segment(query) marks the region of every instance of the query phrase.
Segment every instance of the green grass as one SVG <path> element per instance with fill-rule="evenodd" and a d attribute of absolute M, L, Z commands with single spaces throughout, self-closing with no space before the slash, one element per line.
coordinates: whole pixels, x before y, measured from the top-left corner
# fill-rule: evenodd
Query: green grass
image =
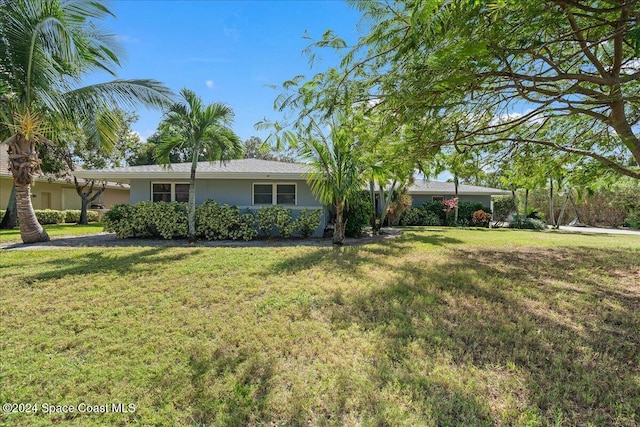
<path fill-rule="evenodd" d="M 135 413 L 80 414 L 0 414 L 0 424 L 32 426 L 150 425 L 235 426 L 386 426 L 599 425 L 638 426 L 640 420 L 640 236 L 582 235 L 506 230 L 426 229 L 406 232 L 401 238 L 361 247 L 181 248 L 125 248 L 3 252 L 0 267 L 0 402 L 46 403 L 59 405 L 135 403 Z"/>
<path fill-rule="evenodd" d="M 87 225 L 73 224 L 57 224 L 45 225 L 44 228 L 51 238 L 70 236 L 78 236 L 103 232 L 103 224 L 95 222 L 97 223 L 91 223 Z M 0 243 L 11 243 L 15 242 L 17 243 L 21 242 L 20 233 L 19 229 L 16 228 L 11 230 L 0 230 Z"/>

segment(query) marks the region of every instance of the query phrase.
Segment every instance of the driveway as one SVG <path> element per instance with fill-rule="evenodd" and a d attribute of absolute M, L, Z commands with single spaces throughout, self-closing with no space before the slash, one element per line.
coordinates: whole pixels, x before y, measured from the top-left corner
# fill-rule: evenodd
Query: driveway
<path fill-rule="evenodd" d="M 607 228 L 585 227 L 560 226 L 558 231 L 577 233 L 596 234 L 612 234 L 635 235 L 640 235 L 640 230 L 621 229 Z"/>

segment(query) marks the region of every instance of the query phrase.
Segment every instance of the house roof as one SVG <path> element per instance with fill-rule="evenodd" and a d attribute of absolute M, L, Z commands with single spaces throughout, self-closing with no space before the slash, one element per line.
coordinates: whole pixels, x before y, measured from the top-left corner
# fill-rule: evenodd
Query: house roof
<path fill-rule="evenodd" d="M 449 195 L 455 194 L 455 187 L 453 182 L 426 181 L 422 180 L 417 180 L 413 185 L 409 187 L 409 194 Z M 459 184 L 458 189 L 458 195 L 508 195 L 512 193 L 510 191 L 487 187 L 476 186 L 463 184 Z"/>
<path fill-rule="evenodd" d="M 223 178 L 221 179 L 262 179 L 266 178 L 283 179 L 304 179 L 306 173 L 310 172 L 310 168 L 304 164 L 254 159 L 239 159 L 228 161 L 224 163 L 217 162 L 199 162 L 197 168 L 197 178 L 202 179 Z M 167 179 L 170 175 L 171 179 L 189 179 L 191 163 L 174 163 L 167 167 L 160 165 L 135 166 L 107 169 L 75 171 L 74 175 L 81 178 L 107 179 L 111 181 L 128 182 L 132 179 Z"/>

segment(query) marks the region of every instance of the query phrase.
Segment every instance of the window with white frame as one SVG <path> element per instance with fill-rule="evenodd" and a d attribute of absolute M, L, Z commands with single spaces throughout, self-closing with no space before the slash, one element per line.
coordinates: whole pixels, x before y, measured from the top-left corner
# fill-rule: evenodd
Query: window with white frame
<path fill-rule="evenodd" d="M 253 183 L 253 205 L 296 205 L 297 201 L 297 185 L 294 183 Z"/>
<path fill-rule="evenodd" d="M 189 184 L 187 183 L 152 183 L 152 202 L 158 202 L 162 201 L 167 202 L 175 201 L 180 202 L 188 202 Z"/>

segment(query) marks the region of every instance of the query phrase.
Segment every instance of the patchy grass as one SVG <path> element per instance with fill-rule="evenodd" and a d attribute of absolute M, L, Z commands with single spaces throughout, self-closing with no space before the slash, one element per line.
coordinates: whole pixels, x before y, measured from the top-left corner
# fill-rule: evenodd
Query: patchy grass
<path fill-rule="evenodd" d="M 52 224 L 43 226 L 51 238 L 54 238 L 68 236 L 78 236 L 98 233 L 103 231 L 103 224 L 95 222 L 87 225 L 73 224 Z M 20 232 L 17 226 L 15 229 L 9 230 L 0 230 L 0 243 L 4 243 L 21 242 Z"/>
<path fill-rule="evenodd" d="M 578 235 L 508 230 L 424 229 L 379 244 L 340 248 L 289 247 L 267 248 L 124 248 L 2 252 L 0 279 L 3 295 L 0 304 L 0 401 L 64 405 L 135 403 L 136 412 L 96 414 L 1 414 L 3 425 L 186 425 L 201 426 L 324 425 L 328 426 L 441 425 L 602 425 L 639 426 L 640 422 L 640 236 Z"/>

